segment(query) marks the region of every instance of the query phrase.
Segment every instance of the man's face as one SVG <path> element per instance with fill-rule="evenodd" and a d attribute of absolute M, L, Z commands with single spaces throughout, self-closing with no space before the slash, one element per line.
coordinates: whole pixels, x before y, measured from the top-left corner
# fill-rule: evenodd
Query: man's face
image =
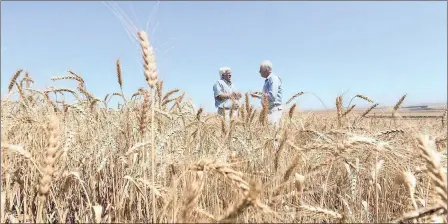
<path fill-rule="evenodd" d="M 261 76 L 261 77 L 266 78 L 265 75 L 266 71 L 260 66 L 259 72 Z"/>
<path fill-rule="evenodd" d="M 228 81 L 232 80 L 231 79 L 231 73 L 232 72 L 228 71 L 227 72 L 223 74 L 223 78 Z"/>

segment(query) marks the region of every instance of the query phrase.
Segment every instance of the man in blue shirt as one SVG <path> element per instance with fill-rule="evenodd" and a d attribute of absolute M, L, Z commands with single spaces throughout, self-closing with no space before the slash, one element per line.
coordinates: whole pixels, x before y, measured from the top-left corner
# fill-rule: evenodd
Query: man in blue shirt
<path fill-rule="evenodd" d="M 266 96 L 269 102 L 268 111 L 268 119 L 270 123 L 276 126 L 280 125 L 280 123 L 283 111 L 282 110 L 282 80 L 276 75 L 272 71 L 273 67 L 271 61 L 263 61 L 260 66 L 259 72 L 261 77 L 265 78 L 265 81 L 262 94 L 252 93 L 251 92 L 251 96 L 257 98 L 262 99 L 263 96 Z"/>
<path fill-rule="evenodd" d="M 242 95 L 236 88 L 234 84 L 232 83 L 231 78 L 232 74 L 231 73 L 231 69 L 228 67 L 222 67 L 219 71 L 220 79 L 215 83 L 213 87 L 215 102 L 215 107 L 218 108 L 218 114 L 222 115 L 225 114 L 226 116 L 226 120 L 230 121 L 230 111 L 232 108 L 232 104 L 234 104 L 234 110 L 232 114 L 232 118 L 233 117 L 237 116 L 239 105 L 239 100 L 241 99 Z"/>

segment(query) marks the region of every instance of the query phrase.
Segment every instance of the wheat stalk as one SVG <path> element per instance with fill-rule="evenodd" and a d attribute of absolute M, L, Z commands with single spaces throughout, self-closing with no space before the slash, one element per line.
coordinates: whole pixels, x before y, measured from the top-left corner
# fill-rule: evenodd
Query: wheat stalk
<path fill-rule="evenodd" d="M 293 104 L 290 108 L 288 114 L 290 119 L 292 119 L 294 113 L 295 107 L 296 109 L 296 104 Z"/>
<path fill-rule="evenodd" d="M 338 96 L 336 99 L 336 106 L 338 122 L 339 126 L 342 126 L 342 119 L 343 115 L 344 111 L 343 113 L 342 102 L 342 96 Z"/>
<path fill-rule="evenodd" d="M 163 97 L 162 101 L 166 101 L 172 94 L 179 92 L 179 89 L 174 89 L 166 93 Z"/>
<path fill-rule="evenodd" d="M 157 74 L 155 58 L 152 46 L 150 44 L 149 39 L 145 31 L 139 31 L 138 34 L 140 41 L 144 63 L 143 62 L 144 68 L 144 75 L 147 82 L 149 86 L 152 90 L 151 97 L 152 95 L 151 108 L 151 136 L 152 140 L 151 151 L 151 179 L 152 185 L 155 185 L 155 142 L 154 123 L 155 125 L 154 118 L 154 103 L 155 99 L 154 95 L 154 87 L 157 82 Z M 152 210 L 153 220 L 155 223 L 156 217 L 156 206 L 155 195 L 152 191 Z"/>

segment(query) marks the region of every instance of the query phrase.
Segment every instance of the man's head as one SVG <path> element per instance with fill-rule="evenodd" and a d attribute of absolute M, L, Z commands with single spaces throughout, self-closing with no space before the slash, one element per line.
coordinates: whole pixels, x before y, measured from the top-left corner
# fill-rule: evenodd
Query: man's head
<path fill-rule="evenodd" d="M 227 81 L 231 81 L 231 69 L 228 67 L 223 67 L 219 69 L 219 73 L 221 78 L 225 79 Z"/>
<path fill-rule="evenodd" d="M 260 75 L 264 78 L 266 78 L 271 74 L 272 70 L 272 62 L 271 62 L 267 60 L 263 61 L 260 65 L 260 71 L 259 69 Z"/>

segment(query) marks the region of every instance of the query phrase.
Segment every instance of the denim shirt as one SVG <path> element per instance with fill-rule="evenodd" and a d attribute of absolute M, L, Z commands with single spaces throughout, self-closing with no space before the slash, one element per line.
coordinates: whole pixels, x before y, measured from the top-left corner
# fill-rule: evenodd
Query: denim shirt
<path fill-rule="evenodd" d="M 230 83 L 228 83 L 223 79 L 221 79 L 216 82 L 213 87 L 215 102 L 215 107 L 218 108 L 225 108 L 230 109 L 232 106 L 232 100 L 230 99 L 220 100 L 216 98 L 218 95 L 230 93 L 237 91 L 234 84 Z"/>
<path fill-rule="evenodd" d="M 282 81 L 279 77 L 272 73 L 266 78 L 263 88 L 263 93 L 268 93 L 269 109 L 283 105 L 282 104 Z"/>

